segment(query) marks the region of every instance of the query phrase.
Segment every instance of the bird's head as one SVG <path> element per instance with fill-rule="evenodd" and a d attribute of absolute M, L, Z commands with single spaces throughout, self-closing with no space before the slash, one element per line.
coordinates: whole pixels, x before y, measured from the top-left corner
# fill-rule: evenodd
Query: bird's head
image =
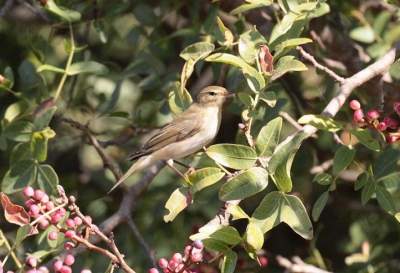
<path fill-rule="evenodd" d="M 230 94 L 225 88 L 218 86 L 210 86 L 201 90 L 197 97 L 197 103 L 203 106 L 222 106 L 226 99 Z"/>

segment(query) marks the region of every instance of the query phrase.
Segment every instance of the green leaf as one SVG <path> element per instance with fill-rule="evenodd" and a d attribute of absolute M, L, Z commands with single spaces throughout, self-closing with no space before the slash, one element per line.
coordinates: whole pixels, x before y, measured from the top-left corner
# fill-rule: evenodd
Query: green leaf
<path fill-rule="evenodd" d="M 229 245 L 233 245 L 234 246 L 240 243 L 242 239 L 237 230 L 234 228 L 230 226 L 222 226 L 222 225 L 208 236 L 212 238 L 220 240 Z"/>
<path fill-rule="evenodd" d="M 324 173 L 317 173 L 314 178 L 313 181 L 314 182 L 316 182 L 321 185 L 331 185 L 333 181 L 332 176 L 330 174 Z"/>
<path fill-rule="evenodd" d="M 5 77 L 6 81 L 6 87 L 8 88 L 12 88 L 14 85 L 14 77 L 12 69 L 8 66 L 4 69 L 4 73 L 3 76 Z M 0 86 L 1 88 L 1 84 Z"/>
<path fill-rule="evenodd" d="M 9 194 L 16 192 L 31 184 L 35 181 L 37 173 L 37 167 L 34 160 L 30 160 L 24 159 L 26 160 L 21 160 L 11 167 L 11 168 L 6 174 L 3 179 L 2 185 L 2 189 L 4 193 Z"/>
<path fill-rule="evenodd" d="M 257 155 L 254 149 L 250 147 L 242 145 L 234 144 L 219 144 L 210 146 L 206 150 L 206 154 L 218 163 L 224 166 L 235 169 L 239 170 L 243 169 L 247 169 L 253 166 L 257 159 Z"/>
<path fill-rule="evenodd" d="M 234 251 L 230 250 L 224 255 L 223 260 L 221 268 L 221 273 L 231 273 L 235 272 L 235 270 L 237 262 L 237 255 Z"/>
<path fill-rule="evenodd" d="M 376 190 L 376 184 L 372 179 L 368 179 L 366 182 L 366 183 L 362 190 L 361 199 L 362 205 L 365 205 L 370 199 L 375 192 Z"/>
<path fill-rule="evenodd" d="M 203 59 L 207 56 L 214 50 L 215 46 L 212 44 L 208 42 L 198 42 L 187 47 L 181 52 L 180 57 L 181 57 L 186 60 L 186 62 L 182 70 L 181 77 L 181 83 L 183 87 L 185 86 L 187 81 L 193 73 L 195 64 L 201 59 Z"/>
<path fill-rule="evenodd" d="M 329 191 L 326 191 L 318 198 L 313 207 L 312 212 L 312 217 L 315 222 L 318 221 L 319 218 L 328 200 L 329 196 Z"/>
<path fill-rule="evenodd" d="M 311 43 L 312 41 L 311 39 L 307 38 L 293 38 L 295 39 L 291 39 L 281 42 L 283 43 L 278 44 L 275 50 L 274 58 L 277 59 L 286 52 L 295 47 L 302 44 Z"/>
<path fill-rule="evenodd" d="M 204 168 L 196 171 L 190 174 L 187 178 L 187 180 L 193 185 L 190 187 L 190 191 L 193 195 L 194 194 L 199 191 L 206 187 L 210 186 L 221 180 L 225 175 L 224 171 L 223 173 L 219 168 L 207 167 L 209 168 Z"/>
<path fill-rule="evenodd" d="M 215 28 L 214 33 L 215 36 L 219 44 L 223 46 L 230 46 L 233 42 L 233 35 L 231 31 L 227 28 L 226 28 L 221 19 L 217 16 L 216 15 L 216 19 L 218 27 L 219 28 Z"/>
<path fill-rule="evenodd" d="M 375 37 L 374 30 L 369 26 L 361 26 L 363 27 L 358 27 L 351 30 L 349 34 L 350 37 L 355 40 L 361 42 L 368 44 L 373 42 L 375 41 Z"/>
<path fill-rule="evenodd" d="M 8 123 L 11 123 L 15 119 L 22 116 L 28 111 L 29 107 L 29 105 L 27 101 L 23 100 L 24 101 L 20 101 L 10 104 L 7 108 L 4 114 L 4 119 L 6 119 Z"/>
<path fill-rule="evenodd" d="M 350 133 L 357 137 L 358 140 L 366 147 L 374 151 L 378 151 L 380 150 L 380 146 L 378 141 L 374 138 L 371 135 L 368 131 L 360 128 L 356 128 L 358 129 L 353 129 L 349 132 L 352 132 Z"/>
<path fill-rule="evenodd" d="M 58 107 L 54 106 L 47 109 L 43 112 L 41 113 L 35 118 L 34 123 L 35 131 L 39 131 L 44 129 L 44 128 L 48 126 L 57 108 Z"/>
<path fill-rule="evenodd" d="M 363 172 L 365 173 L 361 173 L 357 178 L 354 185 L 354 190 L 358 191 L 360 189 L 365 186 L 368 180 L 371 179 L 371 178 L 367 172 Z"/>
<path fill-rule="evenodd" d="M 249 169 L 244 172 L 239 174 L 231 179 L 222 186 L 219 192 L 219 198 L 223 201 L 243 199 L 253 195 L 265 189 L 268 184 L 268 173 L 265 169 L 258 167 L 254 167 Z"/>
<path fill-rule="evenodd" d="M 285 73 L 295 71 L 304 71 L 309 69 L 300 61 L 294 59 L 294 56 L 283 56 L 283 57 L 279 59 L 272 74 L 271 81 L 273 81 L 284 75 Z"/>
<path fill-rule="evenodd" d="M 373 171 L 370 173 L 373 173 L 377 179 L 379 179 L 392 173 L 397 171 L 398 169 L 398 162 L 400 159 L 400 151 L 396 149 L 389 149 L 391 150 L 387 150 L 377 158 L 373 164 Z"/>
<path fill-rule="evenodd" d="M 228 207 L 227 212 L 231 214 L 232 216 L 232 220 L 244 219 L 248 219 L 250 218 L 243 210 L 240 206 L 236 205 L 233 205 Z"/>
<path fill-rule="evenodd" d="M 274 181 L 280 191 L 288 192 L 291 190 L 292 186 L 290 175 L 290 171 L 293 160 L 296 153 L 302 143 L 307 136 L 306 132 L 294 136 L 293 139 L 280 148 L 277 152 L 273 154 L 269 162 L 269 166 L 268 167 L 271 174 L 275 176 L 275 180 Z"/>
<path fill-rule="evenodd" d="M 181 89 L 181 85 L 179 82 L 175 82 L 175 83 L 172 90 L 169 95 L 169 105 L 173 113 L 178 116 L 182 114 L 185 110 L 189 108 L 193 101 L 192 98 L 189 93 L 185 88 L 183 93 L 182 95 Z"/>
<path fill-rule="evenodd" d="M 38 171 L 37 180 L 39 187 L 49 193 L 52 192 L 56 192 L 57 185 L 59 184 L 59 180 L 57 174 L 53 168 L 49 165 L 44 165 L 38 164 L 37 167 Z"/>
<path fill-rule="evenodd" d="M 98 34 L 100 41 L 104 44 L 106 44 L 108 40 L 108 36 L 105 29 L 103 22 L 100 20 L 95 20 L 93 23 L 93 25 L 95 29 Z"/>
<path fill-rule="evenodd" d="M 400 196 L 400 172 L 394 172 L 392 173 L 379 179 L 378 182 L 382 183 L 389 192 L 389 193 L 395 197 L 396 197 Z"/>
<path fill-rule="evenodd" d="M 79 12 L 67 9 L 67 8 L 61 6 L 57 6 L 54 0 L 47 0 L 46 3 L 46 9 L 53 13 L 57 15 L 64 21 L 71 22 L 75 22 L 80 20 L 81 19 L 81 15 Z"/>
<path fill-rule="evenodd" d="M 388 191 L 383 185 L 377 185 L 375 193 L 376 193 L 376 197 L 378 202 L 383 209 L 389 213 L 389 214 L 394 215 L 396 214 L 396 206 L 393 198 Z"/>
<path fill-rule="evenodd" d="M 278 143 L 282 126 L 282 117 L 278 117 L 268 122 L 268 124 L 262 127 L 258 135 L 255 146 L 255 149 L 258 155 L 258 156 L 262 157 L 267 156 L 272 156 Z"/>
<path fill-rule="evenodd" d="M 34 159 L 30 147 L 30 143 L 28 142 L 24 143 L 20 143 L 18 144 L 14 147 L 10 157 L 10 166 L 12 166 L 18 162 L 18 161 L 26 159 Z"/>
<path fill-rule="evenodd" d="M 207 239 L 203 239 L 202 241 L 205 247 L 214 251 L 221 252 L 225 252 L 230 250 L 229 246 L 227 244 L 220 240 L 212 238 L 205 238 Z M 191 238 L 192 240 L 192 237 Z"/>
<path fill-rule="evenodd" d="M 298 234 L 309 241 L 313 238 L 313 228 L 310 220 L 307 214 L 307 212 L 303 204 L 299 198 L 295 196 L 291 195 L 287 195 L 285 194 L 283 199 L 281 199 L 285 201 L 282 205 L 281 220 L 287 224 Z"/>
<path fill-rule="evenodd" d="M 53 66 L 52 65 L 44 64 L 45 65 L 41 65 L 37 68 L 37 72 L 39 73 L 44 71 L 48 71 L 52 72 L 59 73 L 63 74 L 66 73 L 66 69 L 65 71 L 64 69 Z"/>
<path fill-rule="evenodd" d="M 64 48 L 65 52 L 70 53 L 72 49 L 73 49 L 75 53 L 81 52 L 85 50 L 87 47 L 88 49 L 88 45 L 81 46 L 79 47 L 75 47 L 74 45 L 74 49 L 70 41 L 66 39 L 63 40 L 64 44 Z"/>
<path fill-rule="evenodd" d="M 237 94 L 241 102 L 246 105 L 247 108 L 251 108 L 254 104 L 254 100 L 249 94 L 242 92 L 240 92 Z"/>
<path fill-rule="evenodd" d="M 238 67 L 242 69 L 244 75 L 248 82 L 249 86 L 253 92 L 259 93 L 265 86 L 265 80 L 261 74 L 254 68 L 249 65 L 242 59 L 236 56 L 230 54 L 224 53 L 216 53 L 207 57 L 205 60 L 211 62 L 220 62 L 230 64 Z"/>
<path fill-rule="evenodd" d="M 262 8 L 268 5 L 260 3 L 252 3 L 250 4 L 245 4 L 241 5 L 238 7 L 232 10 L 230 13 L 234 15 L 240 14 L 249 10 L 258 8 Z M 270 2 L 272 2 L 267 0 L 266 3 Z"/>
<path fill-rule="evenodd" d="M 18 228 L 17 234 L 15 240 L 15 249 L 19 249 L 19 246 L 22 241 L 27 237 L 28 237 L 31 231 L 32 227 L 30 224 L 25 224 L 25 225 Z"/>
<path fill-rule="evenodd" d="M 30 144 L 30 148 L 33 156 L 38 162 L 42 162 L 46 160 L 47 156 L 47 148 L 48 138 L 44 137 L 44 135 L 43 134 L 39 132 L 35 132 L 32 136 L 32 138 Z"/>
<path fill-rule="evenodd" d="M 283 197 L 282 192 L 274 191 L 267 194 L 260 203 L 254 212 L 252 216 L 251 221 L 259 227 L 263 233 L 267 232 L 280 223 L 281 223 L 281 206 Z"/>
<path fill-rule="evenodd" d="M 256 225 L 254 223 L 250 222 L 247 227 L 245 239 L 248 246 L 251 246 L 252 250 L 257 251 L 261 249 L 263 245 L 264 241 L 264 238 L 263 233 L 260 228 Z"/>
<path fill-rule="evenodd" d="M 32 123 L 25 121 L 18 121 L 8 125 L 4 130 L 2 134 L 2 136 L 8 139 L 15 141 L 21 142 L 25 142 L 29 141 L 33 132 L 34 126 Z"/>
<path fill-rule="evenodd" d="M 268 92 L 261 92 L 259 98 L 266 103 L 268 103 L 266 104 L 272 108 L 275 107 L 277 100 L 276 93 L 271 91 L 266 91 Z"/>
<path fill-rule="evenodd" d="M 192 59 L 197 61 L 198 60 L 204 58 L 204 57 L 209 55 L 214 49 L 215 48 L 214 44 L 207 42 L 200 42 L 190 45 L 183 49 L 179 56 L 185 60 L 188 61 Z"/>
<path fill-rule="evenodd" d="M 341 125 L 331 118 L 326 117 L 326 116 L 319 115 L 315 115 L 309 114 L 311 115 L 305 115 L 301 117 L 298 121 L 299 124 L 308 124 L 313 126 L 321 130 L 329 131 L 331 132 L 335 132 L 339 130 L 342 130 L 343 128 Z"/>
<path fill-rule="evenodd" d="M 192 197 L 189 191 L 189 188 L 181 187 L 174 191 L 168 200 L 165 206 L 165 208 L 170 211 L 169 212 L 168 214 L 164 216 L 164 222 L 173 221 L 178 214 L 190 204 L 193 202 Z"/>
<path fill-rule="evenodd" d="M 347 147 L 349 146 L 342 146 L 335 152 L 333 166 L 333 172 L 335 176 L 337 176 L 344 170 L 348 167 L 353 160 L 355 156 L 356 151 L 352 148 Z"/>
<path fill-rule="evenodd" d="M 107 74 L 108 72 L 108 68 L 102 64 L 99 63 L 94 61 L 84 61 L 80 62 L 77 62 L 72 64 L 69 68 L 67 72 L 67 74 L 71 76 L 83 73 L 89 73 L 99 75 Z"/>
<path fill-rule="evenodd" d="M 123 84 L 123 80 L 121 79 L 117 79 L 116 82 L 115 87 L 110 97 L 103 102 L 98 106 L 97 111 L 101 114 L 109 114 L 111 110 L 115 107 L 120 97 L 122 84 Z"/>

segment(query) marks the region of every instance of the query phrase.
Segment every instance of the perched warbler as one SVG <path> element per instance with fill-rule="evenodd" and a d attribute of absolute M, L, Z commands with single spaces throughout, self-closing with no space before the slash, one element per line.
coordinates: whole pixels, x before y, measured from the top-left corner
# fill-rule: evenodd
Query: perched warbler
<path fill-rule="evenodd" d="M 185 111 L 153 136 L 141 149 L 130 156 L 129 160 L 137 160 L 112 188 L 109 193 L 135 172 L 146 168 L 159 160 L 165 160 L 182 158 L 194 153 L 212 141 L 216 135 L 220 127 L 221 119 L 222 105 L 230 93 L 225 88 L 217 86 L 210 86 L 201 90 L 197 97 L 195 102 Z"/>

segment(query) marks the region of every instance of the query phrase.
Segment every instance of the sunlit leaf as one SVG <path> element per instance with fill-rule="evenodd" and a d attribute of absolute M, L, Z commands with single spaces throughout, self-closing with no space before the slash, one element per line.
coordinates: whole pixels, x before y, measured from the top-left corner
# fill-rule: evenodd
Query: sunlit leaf
<path fill-rule="evenodd" d="M 394 215 L 396 212 L 396 206 L 393 198 L 385 187 L 381 185 L 377 185 L 375 193 L 376 193 L 376 197 L 378 202 L 382 208 L 390 214 Z"/>
<path fill-rule="evenodd" d="M 238 259 L 237 255 L 234 251 L 230 250 L 224 255 L 221 268 L 221 273 L 231 273 L 235 272 L 236 265 L 237 263 L 237 259 Z"/>
<path fill-rule="evenodd" d="M 227 212 L 231 214 L 232 216 L 232 220 L 245 219 L 249 219 L 249 216 L 244 212 L 242 208 L 237 205 L 233 205 L 228 207 Z"/>
<path fill-rule="evenodd" d="M 272 74 L 271 81 L 273 81 L 284 75 L 284 74 L 288 72 L 299 71 L 304 71 L 309 69 L 300 61 L 294 59 L 294 56 L 282 56 L 278 61 L 275 66 L 275 69 Z"/>
<path fill-rule="evenodd" d="M 255 149 L 259 157 L 268 156 L 272 156 L 278 143 L 282 126 L 282 117 L 278 117 L 268 122 L 268 124 L 262 127 L 258 135 L 255 146 Z"/>
<path fill-rule="evenodd" d="M 25 121 L 18 121 L 10 124 L 6 127 L 2 133 L 2 136 L 8 139 L 20 142 L 25 142 L 29 141 L 33 132 L 34 126 L 32 123 Z"/>
<path fill-rule="evenodd" d="M 181 115 L 185 110 L 189 108 L 193 101 L 191 96 L 189 92 L 185 89 L 184 88 L 183 93 L 182 95 L 181 89 L 181 85 L 178 81 L 173 85 L 173 89 L 170 93 L 168 102 L 172 112 L 177 116 Z"/>
<path fill-rule="evenodd" d="M 333 179 L 331 175 L 326 173 L 317 173 L 314 178 L 313 181 L 314 182 L 316 182 L 321 185 L 331 185 L 333 181 Z"/>
<path fill-rule="evenodd" d="M 206 154 L 211 158 L 220 164 L 227 167 L 240 170 L 243 169 L 247 169 L 253 166 L 257 159 L 257 155 L 254 149 L 250 147 L 242 145 L 234 144 L 219 144 L 210 146 L 206 150 Z"/>
<path fill-rule="evenodd" d="M 199 191 L 206 187 L 210 186 L 221 180 L 225 175 L 226 174 L 219 169 L 220 168 L 214 168 L 210 167 L 208 168 L 204 168 L 196 171 L 190 174 L 187 178 L 187 179 L 192 185 L 190 188 L 191 193 L 194 194 Z"/>
<path fill-rule="evenodd" d="M 355 129 L 353 129 L 349 132 L 352 132 L 350 133 L 357 137 L 358 140 L 366 147 L 374 151 L 378 151 L 380 150 L 380 146 L 378 140 L 371 136 L 370 132 L 369 132 L 366 130 L 359 128 Z"/>
<path fill-rule="evenodd" d="M 344 128 L 341 125 L 331 118 L 325 116 L 319 115 L 314 115 L 308 114 L 310 115 L 305 115 L 301 117 L 298 121 L 299 124 L 308 124 L 313 126 L 321 130 L 327 130 L 325 131 L 335 132 Z"/>
<path fill-rule="evenodd" d="M 168 214 L 164 216 L 164 222 L 173 221 L 177 215 L 189 205 L 193 202 L 192 196 L 190 193 L 189 189 L 184 187 L 180 187 L 174 191 L 168 200 L 165 206 L 165 207 L 169 212 Z"/>

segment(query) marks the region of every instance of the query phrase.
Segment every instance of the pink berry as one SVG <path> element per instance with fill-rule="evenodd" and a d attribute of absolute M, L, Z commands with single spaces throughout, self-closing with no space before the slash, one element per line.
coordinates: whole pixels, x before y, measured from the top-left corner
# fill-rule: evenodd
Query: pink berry
<path fill-rule="evenodd" d="M 266 267 L 268 264 L 268 259 L 266 257 L 262 256 L 258 256 L 258 257 L 260 264 L 261 267 Z"/>
<path fill-rule="evenodd" d="M 28 186 L 26 187 L 25 187 L 23 191 L 23 195 L 26 197 L 32 197 L 34 194 L 34 189 L 32 187 Z"/>
<path fill-rule="evenodd" d="M 200 253 L 193 253 L 191 257 L 191 260 L 196 263 L 201 261 L 202 259 L 202 254 Z"/>
<path fill-rule="evenodd" d="M 64 258 L 64 263 L 67 265 L 71 266 L 75 261 L 75 257 L 73 255 L 69 254 Z"/>
<path fill-rule="evenodd" d="M 72 219 L 68 218 L 66 221 L 66 226 L 69 228 L 74 228 L 75 226 L 75 221 Z"/>
<path fill-rule="evenodd" d="M 26 260 L 25 264 L 30 267 L 33 268 L 35 268 L 37 265 L 37 259 L 33 257 L 28 257 Z"/>
<path fill-rule="evenodd" d="M 50 224 L 49 220 L 45 219 L 41 220 L 39 223 L 39 227 L 44 230 L 45 229 L 49 227 L 50 225 Z"/>
<path fill-rule="evenodd" d="M 40 209 L 38 205 L 34 204 L 35 205 L 31 205 L 29 209 L 29 214 L 33 216 L 37 216 L 40 212 Z"/>
<path fill-rule="evenodd" d="M 36 204 L 36 201 L 33 199 L 29 199 L 25 202 L 25 206 L 29 208 L 31 205 Z"/>
<path fill-rule="evenodd" d="M 170 260 L 168 264 L 169 269 L 173 270 L 174 272 L 177 267 L 178 267 L 179 263 L 175 263 L 174 261 Z"/>
<path fill-rule="evenodd" d="M 357 100 L 352 100 L 350 103 L 350 108 L 354 110 L 360 109 L 361 107 L 361 105 L 359 101 Z"/>
<path fill-rule="evenodd" d="M 377 130 L 380 131 L 385 131 L 387 128 L 387 126 L 385 122 L 380 122 L 376 127 Z"/>
<path fill-rule="evenodd" d="M 386 139 L 386 143 L 393 143 L 398 141 L 400 137 L 398 136 L 387 136 Z"/>
<path fill-rule="evenodd" d="M 173 262 L 177 263 L 181 263 L 182 261 L 182 255 L 179 253 L 174 253 L 171 259 Z"/>
<path fill-rule="evenodd" d="M 36 200 L 40 201 L 43 197 L 45 194 L 43 191 L 38 189 L 39 190 L 35 190 L 34 192 L 34 196 Z"/>
<path fill-rule="evenodd" d="M 60 271 L 63 265 L 62 261 L 61 260 L 57 260 L 53 265 L 54 270 L 58 272 Z"/>
<path fill-rule="evenodd" d="M 52 201 L 48 201 L 46 204 L 46 209 L 49 211 L 53 209 L 54 209 L 55 206 L 53 202 Z"/>
<path fill-rule="evenodd" d="M 158 263 L 161 268 L 163 268 L 163 269 L 168 267 L 168 261 L 164 258 L 160 258 L 162 259 L 159 259 Z"/>
<path fill-rule="evenodd" d="M 91 224 L 92 222 L 92 218 L 88 215 L 85 216 L 85 217 L 87 221 Z"/>
<path fill-rule="evenodd" d="M 65 238 L 69 239 L 73 238 L 76 234 L 77 233 L 73 230 L 67 230 L 65 233 Z"/>
<path fill-rule="evenodd" d="M 72 242 L 67 242 L 64 244 L 64 248 L 67 252 L 68 251 L 72 250 L 75 246 Z"/>
<path fill-rule="evenodd" d="M 56 231 L 51 231 L 48 235 L 49 240 L 52 240 L 53 241 L 57 239 L 58 237 L 58 232 Z"/>
<path fill-rule="evenodd" d="M 379 116 L 379 112 L 376 110 L 374 109 L 367 112 L 367 117 L 372 120 L 374 120 L 378 118 Z"/>
<path fill-rule="evenodd" d="M 150 268 L 148 273 L 159 273 L 159 270 L 155 268 Z"/>
<path fill-rule="evenodd" d="M 76 226 L 80 226 L 82 223 L 82 219 L 80 217 L 76 216 L 77 217 L 73 217 L 75 218 L 73 219 L 75 223 Z"/>
<path fill-rule="evenodd" d="M 397 113 L 398 114 L 400 115 L 400 102 L 395 102 L 393 106 L 394 109 Z"/>
<path fill-rule="evenodd" d="M 51 222 L 54 223 L 58 223 L 62 218 L 61 214 L 56 212 L 51 216 Z"/>
<path fill-rule="evenodd" d="M 397 122 L 398 121 L 389 117 L 385 117 L 384 120 L 384 122 L 388 125 L 386 126 L 392 129 L 397 129 L 399 127 L 399 123 Z"/>
<path fill-rule="evenodd" d="M 357 109 L 354 113 L 354 123 L 358 123 L 359 122 L 364 118 L 364 114 L 362 109 Z"/>
<path fill-rule="evenodd" d="M 42 204 L 47 204 L 45 203 L 49 202 L 50 199 L 48 195 L 46 194 L 44 194 L 40 201 Z"/>
<path fill-rule="evenodd" d="M 193 242 L 193 247 L 197 249 L 203 249 L 204 246 L 202 241 L 198 239 Z"/>
<path fill-rule="evenodd" d="M 189 257 L 190 255 L 190 251 L 192 247 L 190 246 L 186 246 L 184 250 L 185 257 Z"/>
<path fill-rule="evenodd" d="M 71 273 L 72 271 L 71 267 L 67 265 L 63 265 L 60 271 L 62 273 Z"/>
<path fill-rule="evenodd" d="M 62 217 L 65 216 L 66 212 L 65 208 L 61 207 L 58 211 L 61 215 Z"/>

